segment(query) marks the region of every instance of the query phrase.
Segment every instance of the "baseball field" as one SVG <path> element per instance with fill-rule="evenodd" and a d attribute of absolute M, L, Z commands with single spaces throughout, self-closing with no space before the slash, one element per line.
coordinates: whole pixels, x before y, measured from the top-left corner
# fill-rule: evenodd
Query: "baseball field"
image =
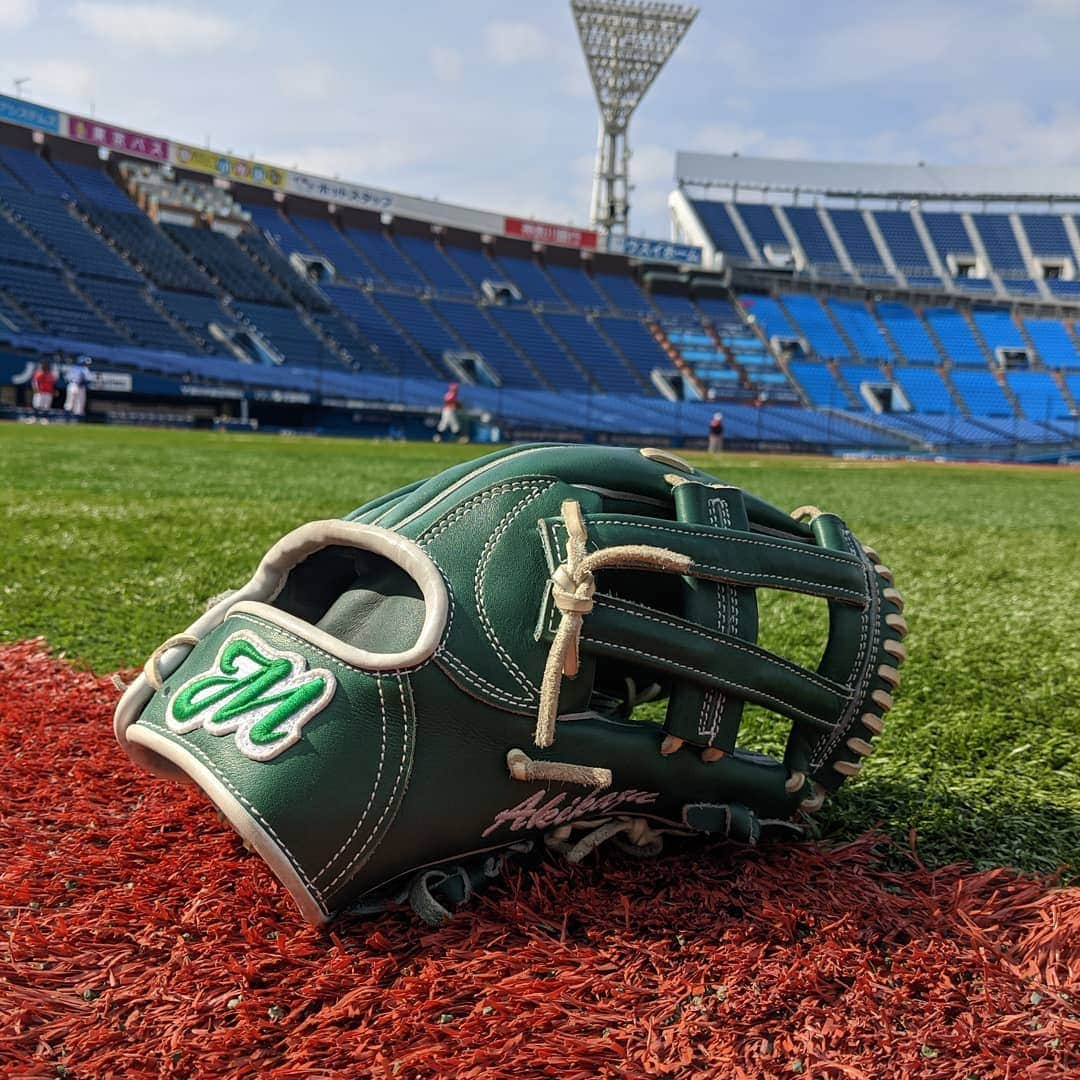
<path fill-rule="evenodd" d="M 337 923 L 332 938 L 304 926 L 272 879 L 196 797 L 135 772 L 110 739 L 111 672 L 138 666 L 159 641 L 186 625 L 207 597 L 244 581 L 270 543 L 302 521 L 341 515 L 375 495 L 480 452 L 471 447 L 88 427 L 1 425 L 0 438 L 0 643 L 0 861 L 0 1075 L 103 1075 L 111 1070 L 193 1072 L 206 1054 L 265 1075 L 332 1075 L 341 1067 L 393 1075 L 464 1075 L 646 1075 L 716 1075 L 709 1064 L 724 1061 L 727 1075 L 881 1075 L 882 1062 L 912 1060 L 928 1075 L 989 1076 L 1013 1056 L 1017 1075 L 1060 1075 L 1077 1065 L 1080 901 L 1070 884 L 1080 871 L 1080 474 L 1075 470 L 731 455 L 694 462 L 787 509 L 810 502 L 839 513 L 893 570 L 911 628 L 902 687 L 872 759 L 822 814 L 819 845 L 743 854 L 715 846 L 644 871 L 612 855 L 580 869 L 516 870 L 444 931 L 423 930 L 406 911 Z M 805 662 L 820 648 L 820 613 L 763 602 L 763 642 Z M 797 965 L 827 972 L 830 1002 L 791 981 Z M 853 1014 L 893 978 L 898 997 L 876 1017 Z M 756 745 L 774 747 L 781 735 L 764 713 L 751 726 Z M 967 983 L 948 1005 L 935 1004 L 952 972 Z M 822 905 L 795 927 L 783 912 L 815 905 Z M 554 986 L 573 1007 L 551 1013 Z M 888 944 L 901 920 L 905 940 Z"/>

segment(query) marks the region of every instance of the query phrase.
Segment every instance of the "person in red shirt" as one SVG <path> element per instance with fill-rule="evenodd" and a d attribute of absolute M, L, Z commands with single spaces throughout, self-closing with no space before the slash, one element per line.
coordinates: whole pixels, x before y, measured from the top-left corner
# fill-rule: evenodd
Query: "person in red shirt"
<path fill-rule="evenodd" d="M 723 418 L 722 413 L 717 412 L 712 415 L 709 426 L 708 449 L 710 453 L 720 453 L 723 449 Z"/>
<path fill-rule="evenodd" d="M 449 385 L 442 402 L 442 409 L 435 436 L 435 441 L 440 441 L 444 432 L 448 431 L 455 436 L 459 436 L 460 426 L 457 415 L 459 406 L 458 392 L 459 384 L 453 381 Z"/>
<path fill-rule="evenodd" d="M 57 377 L 49 364 L 42 358 L 31 379 L 33 409 L 38 412 L 45 412 L 51 409 Z"/>

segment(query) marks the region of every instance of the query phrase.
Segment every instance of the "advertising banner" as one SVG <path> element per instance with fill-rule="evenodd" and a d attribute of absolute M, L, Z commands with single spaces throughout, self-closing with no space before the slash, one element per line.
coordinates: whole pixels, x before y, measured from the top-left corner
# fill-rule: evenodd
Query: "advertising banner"
<path fill-rule="evenodd" d="M 169 141 L 160 138 L 100 123 L 92 119 L 72 115 L 68 116 L 68 136 L 73 139 L 114 150 L 163 162 L 169 161 Z"/>
<path fill-rule="evenodd" d="M 0 121 L 5 121 L 57 134 L 61 132 L 61 112 L 22 100 L 0 94 Z"/>
<path fill-rule="evenodd" d="M 235 181 L 283 190 L 286 182 L 285 171 L 277 167 L 254 162 L 209 150 L 173 143 L 171 147 L 170 160 L 179 167 L 212 174 Z"/>
<path fill-rule="evenodd" d="M 503 231 L 505 235 L 541 243 L 593 250 L 597 248 L 598 235 L 595 231 L 581 229 L 574 227 L 521 219 L 514 217 L 505 217 Z"/>
<path fill-rule="evenodd" d="M 382 211 L 390 210 L 394 203 L 394 197 L 392 193 L 355 184 L 347 181 L 333 180 L 313 175 L 290 171 L 285 182 L 285 190 L 289 193 L 327 201 L 337 205 Z"/>
<path fill-rule="evenodd" d="M 606 249 L 609 253 L 626 255 L 628 257 L 651 261 L 658 261 L 697 266 L 702 264 L 702 248 L 695 246 L 667 241 L 625 236 L 612 236 L 608 238 Z"/>

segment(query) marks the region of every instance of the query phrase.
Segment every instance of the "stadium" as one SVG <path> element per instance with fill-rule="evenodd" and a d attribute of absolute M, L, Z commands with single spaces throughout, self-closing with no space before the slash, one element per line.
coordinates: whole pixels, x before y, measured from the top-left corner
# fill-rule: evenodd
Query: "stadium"
<path fill-rule="evenodd" d="M 725 25 L 715 12 L 635 0 L 571 0 L 560 39 L 588 75 L 600 120 L 590 206 L 571 222 L 491 200 L 425 197 L 355 176 L 195 144 L 190 135 L 238 81 L 205 88 L 175 132 L 76 107 L 77 96 L 0 95 L 0 743 L 0 1076 L 807 1077 L 1040 1077 L 1080 1075 L 1080 652 L 1076 647 L 1080 438 L 1080 164 L 854 161 L 670 141 L 663 188 L 636 189 L 629 120 L 648 93 L 677 112 L 716 87 L 664 82 L 698 32 Z M 342 910 L 323 927 L 304 922 L 293 887 L 219 799 L 143 771 L 118 747 L 113 718 L 199 626 L 299 527 L 390 522 L 430 477 L 448 476 L 445 498 L 496 462 L 564 450 L 655 469 L 675 501 L 641 498 L 668 531 L 691 502 L 689 476 L 717 478 L 691 529 L 719 543 L 811 545 L 833 513 L 881 581 L 884 677 L 839 769 L 844 786 L 801 816 L 795 841 L 738 836 L 733 796 L 724 828 L 645 860 L 626 843 L 574 849 L 554 829 L 521 859 L 449 866 L 434 886 Z M 727 691 L 768 656 L 829 690 L 844 589 L 770 572 L 763 553 L 706 595 L 708 641 L 743 648 Z M 508 596 L 531 574 L 530 544 L 566 557 L 542 585 L 554 598 L 573 565 L 570 517 L 514 534 L 519 506 L 472 522 L 476 494 L 429 527 L 452 548 L 481 537 L 485 567 L 502 544 Z M 493 629 L 476 565 L 474 612 L 450 573 L 447 636 L 472 622 L 503 663 L 506 687 L 448 661 L 447 699 L 474 676 L 497 701 L 526 678 Z M 759 693 L 715 758 L 788 764 L 784 710 Z M 428 829 L 434 834 L 482 784 L 482 767 L 440 763 Z M 633 670 L 619 722 L 654 721 L 664 761 L 692 753 Z M 570 821 L 582 788 L 558 778 L 501 818 Z M 607 527 L 628 526 L 629 482 L 599 475 L 577 485 L 614 503 Z M 383 682 L 378 683 L 381 740 L 370 798 L 341 855 L 390 777 Z M 782 509 L 782 518 L 730 523 L 742 489 Z M 146 35 L 156 2 L 73 5 L 118 12 Z M 671 598 L 659 599 L 651 622 L 693 636 Z M 196 47 L 212 57 L 208 11 L 165 5 L 192 17 Z M 702 579 L 670 561 L 671 596 L 694 596 Z M 584 822 L 595 834 L 646 820 L 595 812 Z M 528 646 L 553 635 L 546 608 L 527 617 Z M 454 163 L 485 192 L 487 162 L 463 153 Z M 562 614 L 605 626 L 580 590 Z M 444 434 L 448 383 L 457 387 L 461 431 Z M 386 93 L 390 126 L 405 126 L 408 105 Z M 379 616 L 364 592 L 350 634 Z M 416 596 L 406 590 L 393 614 L 406 624 Z M 530 473 L 503 485 L 540 497 Z M 269 651 L 296 678 L 297 653 Z M 352 775 L 330 797 L 366 790 Z M 169 75 L 186 69 L 166 40 Z M 359 12 L 333 14 L 357 34 Z M 468 726 L 446 706 L 448 731 Z"/>

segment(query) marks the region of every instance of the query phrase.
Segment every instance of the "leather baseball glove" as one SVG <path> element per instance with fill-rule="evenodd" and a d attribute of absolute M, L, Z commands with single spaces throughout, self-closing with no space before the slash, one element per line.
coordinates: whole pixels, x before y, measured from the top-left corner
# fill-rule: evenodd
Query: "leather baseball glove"
<path fill-rule="evenodd" d="M 836 516 L 808 506 L 789 514 L 662 451 L 533 444 L 491 454 L 393 493 L 339 520 L 310 522 L 276 542 L 246 585 L 220 598 L 185 630 L 156 649 L 116 709 L 116 736 L 132 758 L 155 773 L 197 784 L 279 877 L 309 920 L 322 924 L 343 908 L 373 909 L 406 896 L 432 922 L 497 868 L 507 850 L 524 851 L 541 838 L 576 861 L 609 838 L 633 853 L 656 853 L 664 833 L 705 833 L 753 844 L 765 832 L 798 833 L 800 821 L 861 766 L 892 702 L 907 629 L 891 574 Z M 829 639 L 815 671 L 756 645 L 759 588 L 807 594 L 828 603 Z M 739 731 L 747 702 L 769 709 L 789 731 L 782 761 L 739 747 Z M 634 719 L 636 705 L 667 699 L 662 721 Z"/>

